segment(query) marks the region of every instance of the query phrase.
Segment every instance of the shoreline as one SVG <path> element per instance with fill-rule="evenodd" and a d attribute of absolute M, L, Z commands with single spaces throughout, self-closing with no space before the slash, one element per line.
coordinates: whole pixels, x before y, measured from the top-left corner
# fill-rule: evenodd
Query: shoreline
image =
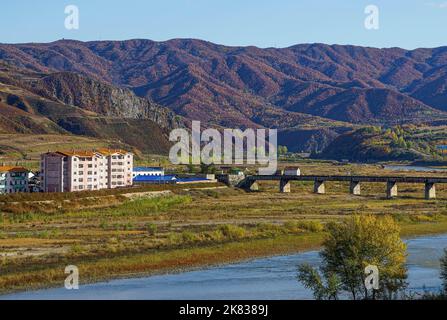
<path fill-rule="evenodd" d="M 80 286 L 109 281 L 132 278 L 143 278 L 153 276 L 182 273 L 214 267 L 282 255 L 290 255 L 317 250 L 321 247 L 325 233 L 307 233 L 296 235 L 285 235 L 274 238 L 262 239 L 252 239 L 243 241 L 189 248 L 181 248 L 146 254 L 139 254 L 128 256 L 121 256 L 108 259 L 104 258 L 78 265 L 80 276 Z M 42 270 L 24 273 L 21 277 L 27 286 L 9 284 L 17 274 L 9 275 L 0 278 L 0 300 L 7 295 L 18 293 L 58 288 L 62 287 L 66 276 L 63 272 L 63 268 L 50 268 Z M 431 236 L 447 233 L 447 221 L 427 223 L 407 224 L 401 225 L 401 235 L 403 239 Z M 88 275 L 83 279 L 83 273 Z"/>

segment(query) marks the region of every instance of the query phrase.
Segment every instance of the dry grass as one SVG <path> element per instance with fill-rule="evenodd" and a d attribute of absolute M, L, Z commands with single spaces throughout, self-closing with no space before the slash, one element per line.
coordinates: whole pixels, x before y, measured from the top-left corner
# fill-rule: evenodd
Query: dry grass
<path fill-rule="evenodd" d="M 114 142 L 103 140 L 79 136 L 67 135 L 44 135 L 22 134 L 0 134 L 0 149 L 4 151 L 0 156 L 0 161 L 5 163 L 15 165 L 18 161 L 20 165 L 24 165 L 30 167 L 30 169 L 37 169 L 39 165 L 40 154 L 49 151 L 79 149 L 92 149 L 111 146 Z"/>
<path fill-rule="evenodd" d="M 275 254 L 288 253 L 318 247 L 324 234 L 323 225 L 329 221 L 337 221 L 353 214 L 392 215 L 400 222 L 403 236 L 447 232 L 447 186 L 438 185 L 439 199 L 431 201 L 423 200 L 423 185 L 399 185 L 400 197 L 392 200 L 384 200 L 385 184 L 362 184 L 362 196 L 352 196 L 348 194 L 348 185 L 344 183 L 327 183 L 327 195 L 313 195 L 311 183 L 293 182 L 291 194 L 279 194 L 277 183 L 260 183 L 261 191 L 250 193 L 231 188 L 208 190 L 198 190 L 204 186 L 173 188 L 170 196 L 152 199 L 139 199 L 132 201 L 119 195 L 105 195 L 115 200 L 101 207 L 82 206 L 43 210 L 38 208 L 30 212 L 0 214 L 0 253 L 8 253 L 8 257 L 3 257 L 0 273 L 0 287 L 4 291 L 62 284 L 64 266 L 71 264 L 79 265 L 84 279 L 91 281 L 112 277 L 140 273 L 150 274 Z M 304 164 L 303 171 L 310 174 L 319 167 L 321 173 L 337 174 L 348 168 L 326 164 Z M 376 174 L 377 167 L 363 166 L 358 169 L 361 174 Z"/>

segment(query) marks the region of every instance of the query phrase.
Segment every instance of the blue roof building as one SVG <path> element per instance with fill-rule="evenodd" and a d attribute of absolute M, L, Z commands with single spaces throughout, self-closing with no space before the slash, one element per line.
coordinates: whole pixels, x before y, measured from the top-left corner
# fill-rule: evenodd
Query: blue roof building
<path fill-rule="evenodd" d="M 138 176 L 164 176 L 164 168 L 160 167 L 134 167 L 133 170 L 133 178 L 137 177 Z"/>
<path fill-rule="evenodd" d="M 211 182 L 212 180 L 207 179 L 203 177 L 178 177 L 175 175 L 165 175 L 161 176 L 151 175 L 138 175 L 133 178 L 133 183 L 136 184 L 175 184 L 179 183 L 181 184 L 188 183 L 207 182 Z"/>
<path fill-rule="evenodd" d="M 171 183 L 173 184 L 177 182 L 177 180 L 176 176 L 172 175 L 138 175 L 132 179 L 135 184 L 167 184 Z"/>

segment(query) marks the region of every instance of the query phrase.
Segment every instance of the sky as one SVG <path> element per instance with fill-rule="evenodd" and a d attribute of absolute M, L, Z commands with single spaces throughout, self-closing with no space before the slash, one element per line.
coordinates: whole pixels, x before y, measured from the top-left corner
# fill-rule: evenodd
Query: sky
<path fill-rule="evenodd" d="M 253 45 L 260 47 L 285 47 L 301 43 L 349 44 L 376 47 L 399 47 L 410 49 L 421 47 L 434 47 L 447 45 L 447 0 L 261 0 L 71 0 L 15 0 L 2 3 L 0 25 L 0 43 L 49 42 L 64 38 L 86 41 L 95 40 L 122 40 L 140 38 L 161 41 L 176 38 L 196 38 L 220 44 L 239 46 Z M 66 17 L 65 8 L 69 5 L 75 5 L 79 10 L 79 29 L 66 29 L 65 24 Z M 367 29 L 364 22 L 372 12 L 365 13 L 365 8 L 369 5 L 374 5 L 380 11 L 373 17 L 378 23 L 378 29 Z"/>

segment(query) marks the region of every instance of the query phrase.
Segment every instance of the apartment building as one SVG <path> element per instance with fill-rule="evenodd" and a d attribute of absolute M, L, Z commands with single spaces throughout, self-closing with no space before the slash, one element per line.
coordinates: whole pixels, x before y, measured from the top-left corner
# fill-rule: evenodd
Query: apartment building
<path fill-rule="evenodd" d="M 132 176 L 133 168 L 133 154 L 122 150 L 118 150 L 100 149 L 99 152 L 103 157 L 108 171 L 107 179 L 104 179 L 104 183 L 107 183 L 107 188 L 113 188 L 127 186 L 131 186 L 133 182 Z"/>
<path fill-rule="evenodd" d="M 133 154 L 122 150 L 101 149 L 93 151 L 48 152 L 41 156 L 41 166 L 42 186 L 44 192 L 71 192 L 78 191 L 107 189 L 130 186 L 132 185 Z"/>
<path fill-rule="evenodd" d="M 28 170 L 22 167 L 4 166 L 0 166 L 0 194 L 12 193 L 23 192 L 28 192 Z"/>

